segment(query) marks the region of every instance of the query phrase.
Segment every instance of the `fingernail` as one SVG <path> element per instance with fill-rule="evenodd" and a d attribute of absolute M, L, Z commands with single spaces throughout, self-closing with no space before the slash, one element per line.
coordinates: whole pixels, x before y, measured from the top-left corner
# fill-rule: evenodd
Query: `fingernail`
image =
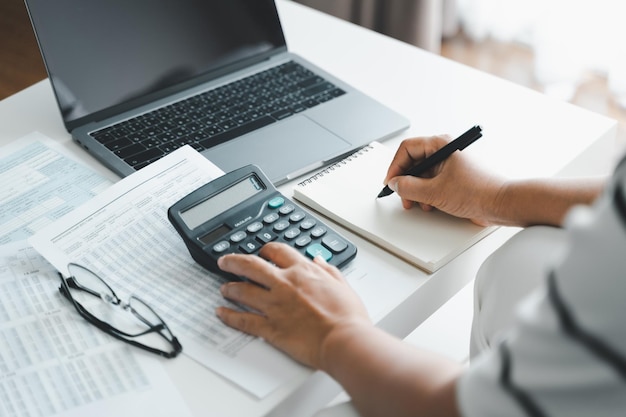
<path fill-rule="evenodd" d="M 321 263 L 327 264 L 325 263 L 327 263 L 325 258 L 321 255 L 317 255 L 314 257 L 314 261 Z"/>
<path fill-rule="evenodd" d="M 228 284 L 222 284 L 220 287 L 220 292 L 223 296 L 224 295 L 227 293 L 228 289 Z"/>
<path fill-rule="evenodd" d="M 398 179 L 394 178 L 389 181 L 388 186 L 391 189 L 395 192 L 397 192 L 397 186 L 398 188 L 397 182 L 398 184 Z"/>

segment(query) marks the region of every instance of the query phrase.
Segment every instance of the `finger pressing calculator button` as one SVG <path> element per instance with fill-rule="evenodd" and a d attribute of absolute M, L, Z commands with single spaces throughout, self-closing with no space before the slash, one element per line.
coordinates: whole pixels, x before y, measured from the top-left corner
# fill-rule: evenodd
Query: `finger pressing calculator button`
<path fill-rule="evenodd" d="M 299 228 L 292 228 L 288 230 L 287 230 L 284 235 L 285 239 L 290 240 L 294 239 L 295 238 L 301 233 Z"/>
<path fill-rule="evenodd" d="M 229 242 L 224 240 L 217 243 L 212 248 L 214 252 L 218 253 L 222 253 L 229 249 L 230 248 L 230 244 Z"/>
<path fill-rule="evenodd" d="M 332 257 L 332 253 L 327 249 L 321 245 L 316 243 L 307 247 L 305 251 L 306 253 L 310 258 L 314 258 L 319 255 L 328 262 Z"/>
<path fill-rule="evenodd" d="M 347 242 L 342 239 L 338 236 L 334 234 L 329 234 L 322 239 L 322 244 L 334 253 L 339 253 L 345 250 L 348 246 Z"/>
<path fill-rule="evenodd" d="M 312 240 L 311 239 L 309 236 L 305 235 L 304 236 L 300 236 L 300 237 L 296 239 L 294 243 L 296 247 L 301 248 L 305 247 L 310 244 Z"/>
<path fill-rule="evenodd" d="M 311 230 L 311 236 L 314 238 L 318 238 L 322 236 L 326 233 L 326 229 L 325 228 L 321 226 L 318 226 Z"/>
<path fill-rule="evenodd" d="M 247 234 L 243 231 L 237 231 L 230 236 L 230 240 L 234 243 L 237 243 L 241 241 L 247 237 Z"/>
<path fill-rule="evenodd" d="M 278 237 L 274 234 L 268 231 L 266 231 L 257 235 L 256 238 L 259 241 L 264 244 L 274 240 Z"/>
<path fill-rule="evenodd" d="M 254 222 L 247 226 L 247 231 L 251 233 L 255 233 L 262 229 L 263 228 L 263 224 L 260 222 Z"/>
<path fill-rule="evenodd" d="M 240 245 L 239 247 L 242 252 L 249 254 L 253 253 L 259 250 L 261 246 L 261 244 L 254 241 L 250 240 Z"/>
<path fill-rule="evenodd" d="M 268 202 L 268 206 L 273 209 L 275 209 L 281 207 L 284 203 L 285 201 L 283 197 L 278 196 L 273 198 Z"/>

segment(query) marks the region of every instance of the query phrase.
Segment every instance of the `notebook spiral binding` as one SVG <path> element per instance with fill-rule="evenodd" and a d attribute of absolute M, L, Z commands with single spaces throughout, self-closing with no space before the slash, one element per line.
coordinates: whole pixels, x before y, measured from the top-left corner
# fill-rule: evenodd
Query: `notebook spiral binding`
<path fill-rule="evenodd" d="M 370 145 L 366 145 L 354 153 L 343 159 L 333 164 L 312 176 L 304 180 L 297 184 L 297 186 L 305 186 L 322 177 L 325 175 L 330 173 L 336 169 L 338 169 L 345 165 L 349 162 L 368 152 L 374 148 Z"/>

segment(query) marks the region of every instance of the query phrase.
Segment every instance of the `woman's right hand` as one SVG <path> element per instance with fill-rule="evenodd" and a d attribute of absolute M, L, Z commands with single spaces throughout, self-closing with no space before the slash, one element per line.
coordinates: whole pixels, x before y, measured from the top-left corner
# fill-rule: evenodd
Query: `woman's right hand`
<path fill-rule="evenodd" d="M 498 214 L 498 205 L 501 204 L 502 193 L 506 185 L 506 180 L 480 168 L 465 155 L 460 152 L 454 152 L 451 156 L 420 178 L 403 175 L 408 169 L 446 145 L 451 139 L 447 136 L 434 136 L 407 139 L 402 142 L 391 163 L 384 182 L 401 197 L 403 206 L 408 209 L 415 203 L 419 204 L 423 210 L 429 211 L 435 208 L 455 216 L 468 219 L 481 226 L 503 223 Z"/>

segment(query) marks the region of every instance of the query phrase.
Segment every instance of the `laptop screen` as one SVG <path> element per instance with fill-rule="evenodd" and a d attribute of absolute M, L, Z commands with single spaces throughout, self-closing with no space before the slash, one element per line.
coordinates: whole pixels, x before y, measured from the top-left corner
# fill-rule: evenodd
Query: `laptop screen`
<path fill-rule="evenodd" d="M 284 39 L 273 0 L 53 0 L 27 0 L 27 4 L 46 66 L 66 123 L 129 101 L 141 102 L 141 98 L 154 98 L 156 93 L 203 75 L 209 78 L 212 71 L 285 45 Z"/>

